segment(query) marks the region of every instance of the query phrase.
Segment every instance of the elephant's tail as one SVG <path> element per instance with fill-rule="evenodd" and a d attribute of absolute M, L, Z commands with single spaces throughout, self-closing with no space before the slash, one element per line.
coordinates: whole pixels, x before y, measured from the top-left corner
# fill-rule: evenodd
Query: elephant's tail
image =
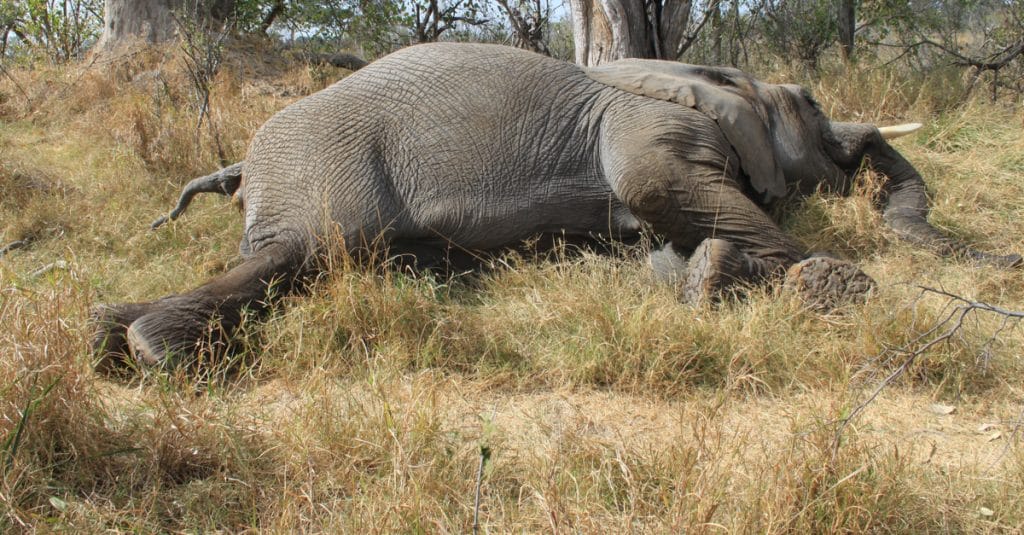
<path fill-rule="evenodd" d="M 175 208 L 167 215 L 162 216 L 151 224 L 151 229 L 155 230 L 168 221 L 172 221 L 178 218 L 187 208 L 196 194 L 203 193 L 216 193 L 231 196 L 241 202 L 241 198 L 237 193 L 241 184 L 243 162 L 239 162 L 208 175 L 193 179 L 184 187 Z"/>

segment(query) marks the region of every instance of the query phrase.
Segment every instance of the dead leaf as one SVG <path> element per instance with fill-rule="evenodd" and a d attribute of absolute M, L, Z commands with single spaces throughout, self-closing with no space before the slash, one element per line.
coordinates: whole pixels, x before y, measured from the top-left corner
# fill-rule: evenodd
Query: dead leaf
<path fill-rule="evenodd" d="M 984 433 L 991 430 L 997 428 L 996 424 L 987 423 L 983 423 L 977 428 L 977 432 L 980 433 Z"/>
<path fill-rule="evenodd" d="M 947 415 L 951 414 L 956 410 L 955 406 L 946 405 L 937 403 L 929 405 L 929 410 L 935 414 L 942 415 Z"/>
<path fill-rule="evenodd" d="M 988 517 L 994 516 L 994 511 L 986 507 L 980 507 L 979 510 L 979 514 L 983 516 Z"/>
<path fill-rule="evenodd" d="M 995 431 L 987 436 L 986 439 L 987 443 L 998 439 L 1002 436 L 1000 431 Z"/>

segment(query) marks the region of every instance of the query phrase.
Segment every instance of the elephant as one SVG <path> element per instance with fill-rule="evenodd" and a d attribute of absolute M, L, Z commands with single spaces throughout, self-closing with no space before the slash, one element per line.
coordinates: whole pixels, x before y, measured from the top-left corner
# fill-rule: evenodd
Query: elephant
<path fill-rule="evenodd" d="M 1020 266 L 1020 255 L 999 256 L 978 251 L 939 232 L 926 221 L 929 210 L 923 177 L 886 140 L 911 129 L 829 121 L 809 93 L 798 86 L 765 84 L 738 70 L 632 58 L 589 68 L 500 45 L 436 43 L 408 47 L 378 60 L 325 89 L 285 107 L 257 130 L 243 161 L 189 185 L 172 217 L 177 217 L 197 191 L 233 194 L 244 212 L 243 262 L 192 291 L 144 303 L 98 305 L 92 313 L 96 328 L 93 351 L 102 360 L 118 357 L 145 366 L 172 368 L 197 357 L 210 337 L 225 341 L 239 325 L 243 310 L 264 310 L 269 292 L 297 291 L 308 274 L 320 269 L 315 259 L 330 247 L 341 247 L 356 258 L 382 243 L 390 254 L 411 254 L 424 258 L 460 251 L 494 251 L 538 235 L 595 236 L 625 241 L 649 231 L 665 245 L 650 256 L 654 269 L 680 286 L 683 300 L 700 303 L 738 285 L 763 282 L 806 260 L 807 253 L 773 221 L 766 209 L 789 193 L 806 194 L 823 189 L 848 194 L 855 174 L 865 161 L 888 178 L 884 187 L 883 218 L 899 235 L 943 253 L 964 256 L 1004 266 Z M 813 271 L 851 273 L 848 267 L 819 261 Z"/>

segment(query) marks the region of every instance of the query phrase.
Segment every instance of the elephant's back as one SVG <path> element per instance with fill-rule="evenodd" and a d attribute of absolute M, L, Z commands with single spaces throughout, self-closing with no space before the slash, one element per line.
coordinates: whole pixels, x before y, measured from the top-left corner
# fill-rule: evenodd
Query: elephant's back
<path fill-rule="evenodd" d="M 538 108 L 562 107 L 566 102 L 577 100 L 582 93 L 597 93 L 606 87 L 594 82 L 578 66 L 520 49 L 499 45 L 460 43 L 430 43 L 405 48 L 382 58 L 324 89 L 285 107 L 262 126 L 261 130 L 278 130 L 287 124 L 305 125 L 307 130 L 328 134 L 350 129 L 361 129 L 363 121 L 385 126 L 390 120 L 419 127 L 432 117 L 454 110 L 481 112 L 499 121 L 501 109 L 514 108 L 516 114 L 525 115 Z"/>
<path fill-rule="evenodd" d="M 388 102 L 415 104 L 422 100 L 448 99 L 458 93 L 473 93 L 479 91 L 500 90 L 505 94 L 517 92 L 542 80 L 547 84 L 571 85 L 588 78 L 585 72 L 576 65 L 521 49 L 500 45 L 476 43 L 427 43 L 401 49 L 372 63 L 322 91 L 327 96 L 340 92 L 352 94 L 361 87 L 379 95 L 383 89 Z M 409 84 L 394 88 L 391 83 Z"/>

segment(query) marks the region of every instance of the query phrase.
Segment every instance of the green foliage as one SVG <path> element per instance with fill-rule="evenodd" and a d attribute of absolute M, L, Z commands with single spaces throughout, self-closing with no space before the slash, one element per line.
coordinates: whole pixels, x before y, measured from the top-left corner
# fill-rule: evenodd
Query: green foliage
<path fill-rule="evenodd" d="M 102 25 L 102 0 L 3 0 L 0 4 L 0 30 L 3 34 L 0 44 L 0 53 L 6 54 L 11 35 L 15 36 L 20 44 L 43 50 L 50 59 L 57 61 L 66 61 L 80 55 L 86 47 L 98 38 Z"/>
<path fill-rule="evenodd" d="M 273 14 L 273 18 L 269 22 L 273 23 L 275 19 L 281 16 L 290 7 L 289 3 L 282 0 L 236 0 L 234 15 L 236 27 L 241 31 L 245 33 L 255 33 L 263 30 L 263 22 Z M 275 13 L 275 8 L 280 11 Z"/>
<path fill-rule="evenodd" d="M 360 43 L 369 56 L 376 57 L 388 53 L 402 44 L 401 34 L 397 30 L 411 22 L 401 3 L 394 0 L 353 0 L 349 8 L 337 12 L 344 18 L 340 18 L 323 9 L 312 12 L 316 17 L 310 21 L 337 19 L 334 29 L 346 31 L 353 41 Z M 347 26 L 339 23 L 347 22 Z"/>
<path fill-rule="evenodd" d="M 765 44 L 781 57 L 797 59 L 813 71 L 817 70 L 819 60 L 824 50 L 830 46 L 835 39 L 838 28 L 835 16 L 836 7 L 832 0 L 767 0 L 764 7 L 765 15 L 762 28 Z"/>
<path fill-rule="evenodd" d="M 314 2 L 303 0 L 298 0 L 289 4 L 288 19 L 289 23 L 318 38 L 328 40 L 336 40 L 342 38 L 347 30 L 353 25 L 359 12 L 358 0 L 330 0 L 322 2 Z M 377 18 L 377 11 L 370 9 L 370 16 L 383 27 L 387 22 Z"/>
<path fill-rule="evenodd" d="M 1024 0 L 942 0 L 901 2 L 893 0 L 865 0 L 862 11 L 865 22 L 861 38 L 863 43 L 901 50 L 900 58 L 916 69 L 931 69 L 950 64 L 971 70 L 971 83 L 967 91 L 984 75 L 988 77 L 994 101 L 1006 88 L 1017 98 L 1024 94 L 1024 10 Z"/>
<path fill-rule="evenodd" d="M 567 61 L 574 61 L 574 53 L 573 31 L 571 23 L 568 19 L 560 19 L 562 20 L 549 21 L 549 27 L 547 39 L 547 46 L 550 56 Z"/>
<path fill-rule="evenodd" d="M 483 17 L 488 10 L 488 3 L 479 0 L 244 0 L 236 4 L 237 27 L 243 32 L 274 31 L 298 38 L 314 46 L 322 44 L 330 48 L 349 47 L 361 47 L 368 57 L 378 57 L 401 47 L 417 42 L 437 41 L 444 33 L 487 22 Z"/>

